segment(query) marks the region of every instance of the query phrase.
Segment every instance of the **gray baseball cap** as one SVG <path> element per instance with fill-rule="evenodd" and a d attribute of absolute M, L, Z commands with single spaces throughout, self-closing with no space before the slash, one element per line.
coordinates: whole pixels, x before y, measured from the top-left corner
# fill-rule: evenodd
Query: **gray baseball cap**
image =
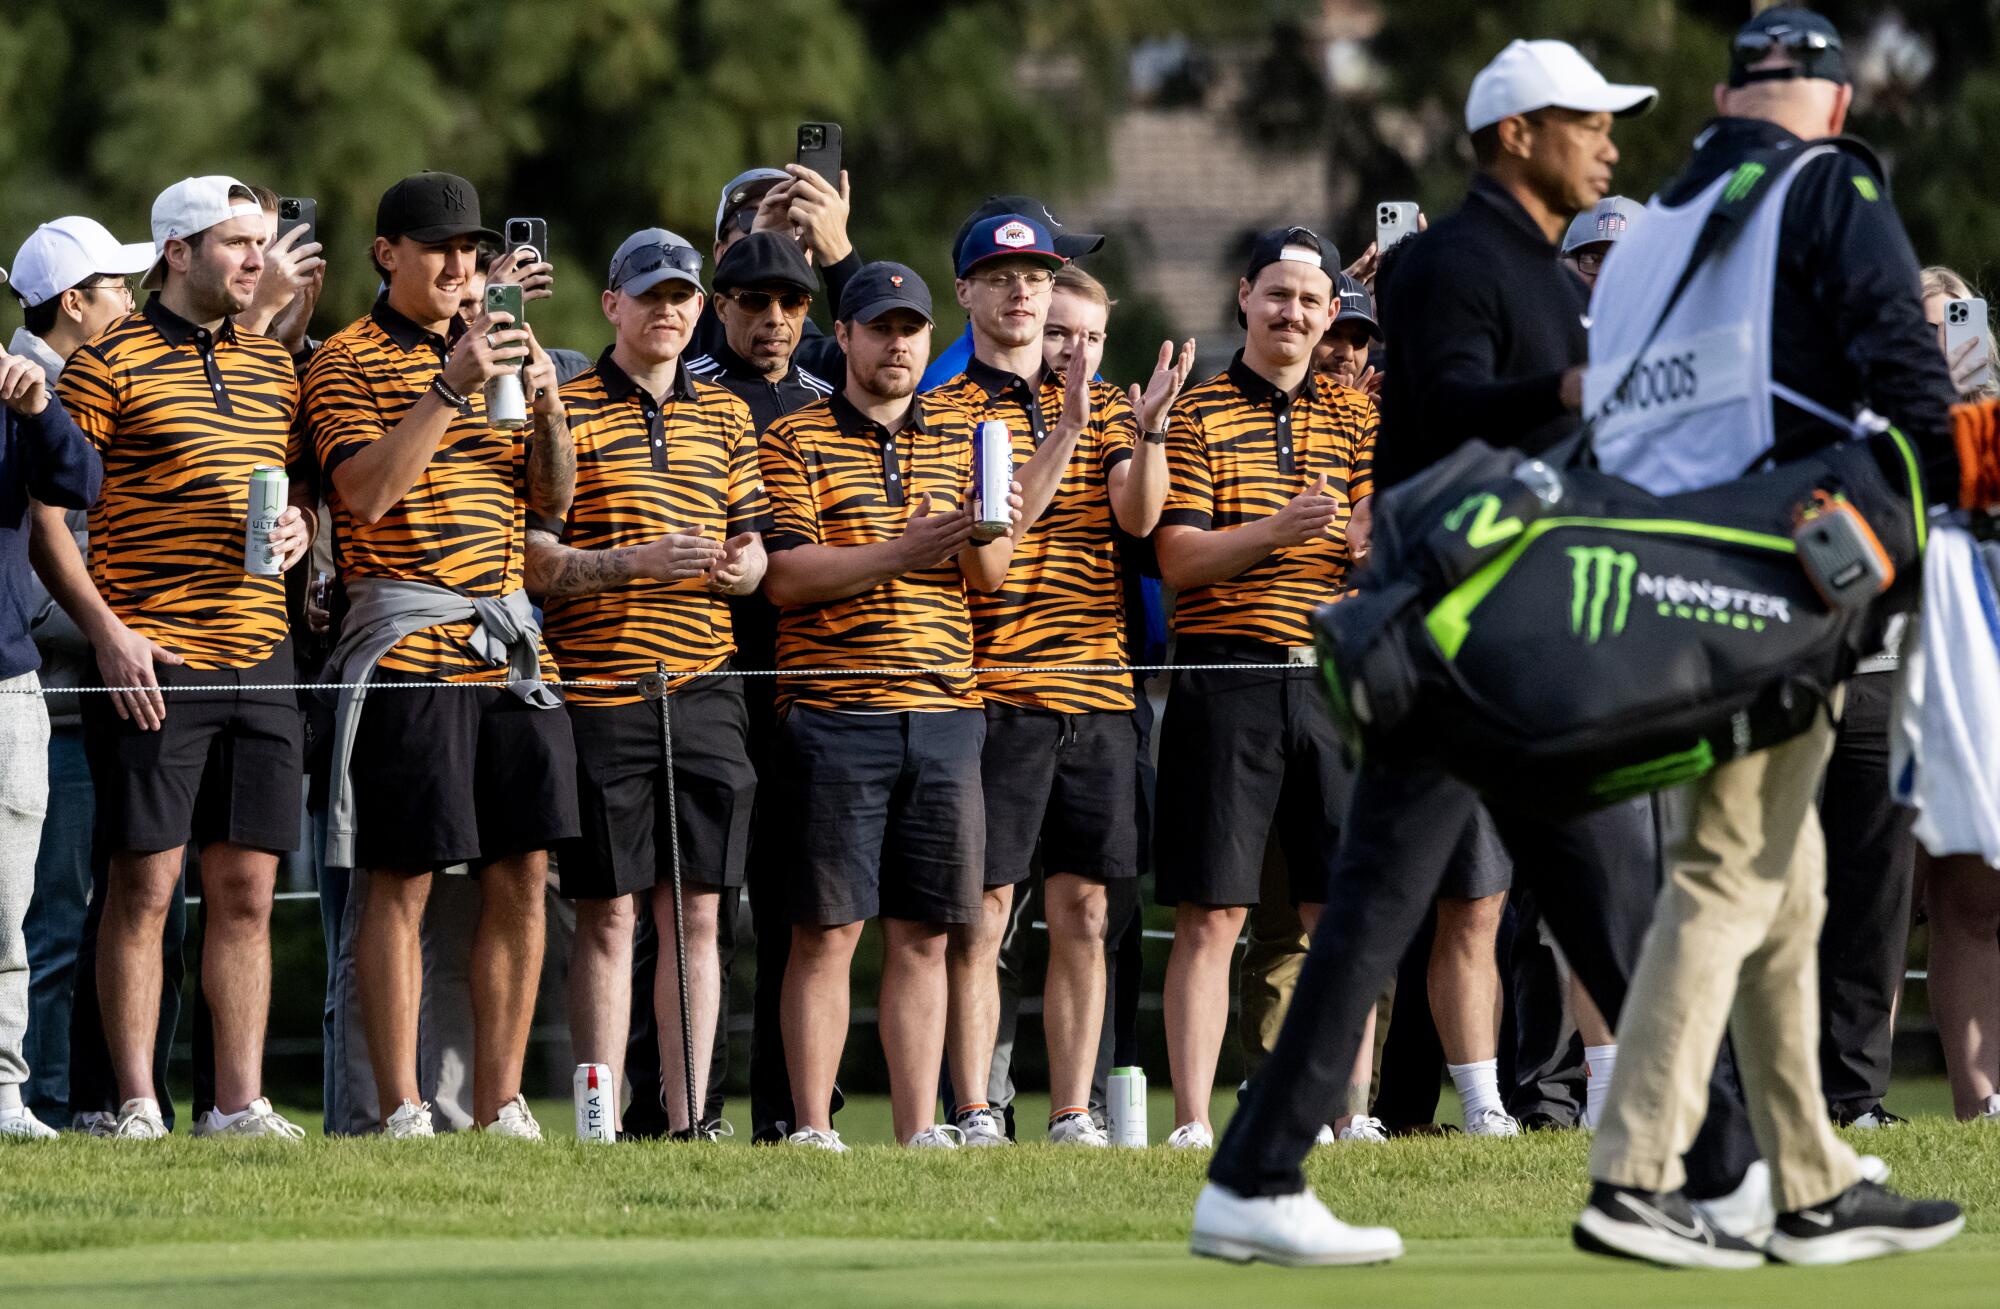
<path fill-rule="evenodd" d="M 780 168 L 759 167 L 742 172 L 723 187 L 716 212 L 714 227 L 714 238 L 720 241 L 725 221 L 733 211 L 754 200 L 760 201 L 765 193 L 777 183 L 790 180 L 790 175 Z"/>
<path fill-rule="evenodd" d="M 610 289 L 637 296 L 668 280 L 684 281 L 700 292 L 701 255 L 683 238 L 668 230 L 655 227 L 635 232 L 621 243 L 611 261 L 608 282 Z"/>
<path fill-rule="evenodd" d="M 1561 248 L 1562 255 L 1568 255 L 1585 246 L 1612 243 L 1625 237 L 1643 221 L 1646 210 L 1640 203 L 1622 196 L 1608 196 L 1591 209 L 1578 214 L 1567 230 Z"/>

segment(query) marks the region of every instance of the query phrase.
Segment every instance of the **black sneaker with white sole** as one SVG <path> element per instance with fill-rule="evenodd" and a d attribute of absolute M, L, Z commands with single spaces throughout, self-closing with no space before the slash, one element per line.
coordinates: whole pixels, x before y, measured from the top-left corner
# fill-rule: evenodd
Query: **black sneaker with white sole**
<path fill-rule="evenodd" d="M 1573 1241 L 1579 1249 L 1592 1253 L 1634 1259 L 1664 1266 L 1735 1270 L 1760 1267 L 1766 1259 L 1759 1247 L 1715 1229 L 1680 1192 L 1653 1192 L 1594 1182 L 1589 1201 L 1573 1228 Z"/>
<path fill-rule="evenodd" d="M 1956 1236 L 1965 1224 L 1960 1206 L 1948 1201 L 1912 1200 L 1865 1179 L 1823 1204 L 1779 1215 L 1768 1248 L 1772 1257 L 1788 1264 L 1829 1265 L 1932 1248 Z"/>

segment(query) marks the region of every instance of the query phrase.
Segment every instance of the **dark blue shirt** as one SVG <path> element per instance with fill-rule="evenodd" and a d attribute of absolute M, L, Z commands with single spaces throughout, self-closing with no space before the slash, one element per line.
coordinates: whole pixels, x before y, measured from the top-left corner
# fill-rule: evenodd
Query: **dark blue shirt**
<path fill-rule="evenodd" d="M 100 457 L 52 394 L 41 414 L 24 418 L 0 406 L 0 679 L 12 678 L 40 667 L 40 657 L 29 633 L 35 603 L 28 549 L 31 499 L 67 509 L 86 509 L 97 499 L 103 478 Z"/>

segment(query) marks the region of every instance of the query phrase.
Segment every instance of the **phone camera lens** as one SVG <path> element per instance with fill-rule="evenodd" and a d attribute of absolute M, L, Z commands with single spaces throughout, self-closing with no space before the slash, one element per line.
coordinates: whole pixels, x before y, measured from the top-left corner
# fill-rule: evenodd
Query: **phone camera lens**
<path fill-rule="evenodd" d="M 817 128 L 808 128 L 802 134 L 802 140 L 807 149 L 816 149 L 823 148 L 825 141 L 825 135 L 823 129 Z"/>

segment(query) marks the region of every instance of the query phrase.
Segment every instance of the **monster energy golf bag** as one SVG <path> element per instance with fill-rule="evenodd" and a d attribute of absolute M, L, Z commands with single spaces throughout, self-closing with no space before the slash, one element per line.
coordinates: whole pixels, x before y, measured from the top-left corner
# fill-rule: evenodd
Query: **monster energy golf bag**
<path fill-rule="evenodd" d="M 1354 748 L 1389 761 L 1433 761 L 1485 791 L 1553 813 L 1587 808 L 1697 778 L 1726 761 L 1778 744 L 1806 730 L 1861 657 L 1879 649 L 1888 615 L 1916 603 L 1925 518 L 1918 467 L 1909 443 L 1892 431 L 1883 441 L 1851 441 L 1712 489 L 1660 498 L 1593 468 L 1561 469 L 1475 443 L 1377 498 L 1370 558 L 1349 595 L 1319 611 L 1314 626 L 1336 720 Z M 1843 499 L 1872 527 L 1897 581 L 1868 603 L 1836 609 L 1823 600 L 1797 554 L 1795 518 L 1802 506 Z"/>

